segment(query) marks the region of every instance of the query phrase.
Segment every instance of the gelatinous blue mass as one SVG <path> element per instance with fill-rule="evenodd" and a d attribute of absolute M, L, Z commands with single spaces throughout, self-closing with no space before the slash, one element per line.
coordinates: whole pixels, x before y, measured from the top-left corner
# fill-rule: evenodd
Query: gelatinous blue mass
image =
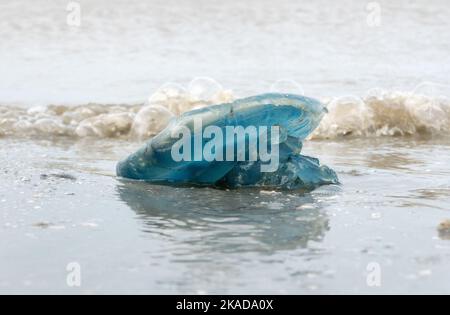
<path fill-rule="evenodd" d="M 318 125 L 326 111 L 325 107 L 315 99 L 289 94 L 270 93 L 237 100 L 231 103 L 215 105 L 187 112 L 170 122 L 166 128 L 147 142 L 145 146 L 121 162 L 117 166 L 117 175 L 126 178 L 173 185 L 186 184 L 225 187 L 233 188 L 247 186 L 254 186 L 289 189 L 312 189 L 321 185 L 339 183 L 336 173 L 326 166 L 321 166 L 317 159 L 301 155 L 302 142 Z M 264 166 L 271 171 L 262 171 Z M 277 168 L 267 167 L 270 163 Z"/>

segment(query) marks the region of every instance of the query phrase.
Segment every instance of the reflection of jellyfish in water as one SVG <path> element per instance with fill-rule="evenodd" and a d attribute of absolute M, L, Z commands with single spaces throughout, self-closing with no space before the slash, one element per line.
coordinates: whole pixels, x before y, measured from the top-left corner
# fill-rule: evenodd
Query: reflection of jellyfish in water
<path fill-rule="evenodd" d="M 181 247 L 185 250 L 206 254 L 211 251 L 228 252 L 272 252 L 285 249 L 306 248 L 309 240 L 320 241 L 328 229 L 328 218 L 321 208 L 322 203 L 316 200 L 313 193 L 302 194 L 298 192 L 278 192 L 262 191 L 257 189 L 225 190 L 205 188 L 172 187 L 160 185 L 153 185 L 143 182 L 122 181 L 117 187 L 119 196 L 145 223 L 144 231 L 166 237 L 180 246 L 188 244 L 193 246 Z M 326 186 L 327 191 L 333 195 L 333 186 Z"/>

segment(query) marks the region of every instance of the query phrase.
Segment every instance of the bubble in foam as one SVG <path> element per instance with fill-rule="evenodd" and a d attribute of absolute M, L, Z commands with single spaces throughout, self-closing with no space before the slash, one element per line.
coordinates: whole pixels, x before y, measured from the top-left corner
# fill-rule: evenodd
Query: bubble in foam
<path fill-rule="evenodd" d="M 372 128 L 373 113 L 370 107 L 367 107 L 363 100 L 356 96 L 342 96 L 331 100 L 327 105 L 328 113 L 323 119 L 317 130 L 312 136 L 312 138 L 334 138 L 338 136 L 347 136 L 351 135 L 356 136 L 360 136 L 365 134 Z"/>
<path fill-rule="evenodd" d="M 168 109 L 162 106 L 158 105 L 148 105 L 141 108 L 135 117 L 131 129 L 131 133 L 132 137 L 142 140 L 142 139 L 146 139 L 159 133 L 162 129 L 166 127 L 168 123 L 174 116 Z"/>
<path fill-rule="evenodd" d="M 204 101 L 213 100 L 222 90 L 223 92 L 223 87 L 219 83 L 213 79 L 208 77 L 197 77 L 190 82 L 188 86 L 188 91 L 190 95 L 194 100 L 200 101 Z"/>
<path fill-rule="evenodd" d="M 91 137 L 110 138 L 117 137 L 122 135 L 126 135 L 130 131 L 134 116 L 134 113 L 126 112 L 118 112 L 114 113 L 102 114 L 84 120 L 79 124 L 75 131 L 76 134 L 80 137 Z"/>
<path fill-rule="evenodd" d="M 430 82 L 423 82 L 417 86 L 412 92 L 406 103 L 419 128 L 427 129 L 435 133 L 450 130 L 450 85 L 447 85 Z"/>
<path fill-rule="evenodd" d="M 41 118 L 36 121 L 32 124 L 32 128 L 35 132 L 36 134 L 41 135 L 59 135 L 61 136 L 66 135 L 70 135 L 70 129 L 69 129 L 58 121 L 54 119 L 50 118 Z"/>
<path fill-rule="evenodd" d="M 188 97 L 191 103 L 190 109 L 196 109 L 204 107 L 210 105 L 230 102 L 234 100 L 233 94 L 231 90 L 225 90 L 220 83 L 213 79 L 208 77 L 197 77 L 190 82 L 188 86 Z"/>
<path fill-rule="evenodd" d="M 45 106 L 33 106 L 27 110 L 27 114 L 31 115 L 36 114 L 44 113 L 47 112 L 48 108 Z"/>
<path fill-rule="evenodd" d="M 180 85 L 175 83 L 170 82 L 163 85 L 154 93 L 149 97 L 147 104 L 152 105 L 158 105 L 164 107 L 171 112 L 177 115 L 186 110 L 186 108 L 190 108 L 190 102 L 187 96 L 188 94 L 185 88 Z"/>
<path fill-rule="evenodd" d="M 270 87 L 270 92 L 279 93 L 286 93 L 291 94 L 304 95 L 304 90 L 302 86 L 296 81 L 292 79 L 280 79 L 273 83 Z"/>
<path fill-rule="evenodd" d="M 182 97 L 187 94 L 187 92 L 185 88 L 179 84 L 171 82 L 169 82 L 164 84 L 159 88 L 152 94 L 150 96 L 148 100 L 149 103 L 153 103 L 166 102 L 170 100 L 170 99 L 174 99 Z"/>
<path fill-rule="evenodd" d="M 229 102 L 233 100 L 233 95 L 231 91 L 224 90 L 221 85 L 214 80 L 206 77 L 200 77 L 193 80 L 189 85 L 187 89 L 180 85 L 175 83 L 167 83 L 162 86 L 153 94 L 148 98 L 148 104 L 158 105 L 163 106 L 171 112 L 177 115 L 187 111 L 214 104 Z"/>

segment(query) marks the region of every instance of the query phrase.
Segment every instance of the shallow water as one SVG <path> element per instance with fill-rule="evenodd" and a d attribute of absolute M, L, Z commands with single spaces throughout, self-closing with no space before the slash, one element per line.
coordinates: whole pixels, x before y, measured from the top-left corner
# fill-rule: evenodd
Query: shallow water
<path fill-rule="evenodd" d="M 369 26 L 367 3 L 354 0 L 301 2 L 281 1 L 179 1 L 81 1 L 81 27 L 67 26 L 67 1 L 0 1 L 0 81 L 0 293 L 8 293 L 338 293 L 450 293 L 450 234 L 438 229 L 439 224 L 450 217 L 450 117 L 449 46 L 450 8 L 445 0 L 381 2 L 381 24 Z M 116 162 L 140 147 L 143 141 L 163 128 L 168 119 L 190 109 L 276 89 L 321 98 L 330 111 L 303 150 L 337 171 L 342 185 L 323 187 L 308 193 L 299 191 L 223 190 L 204 188 L 175 188 L 118 180 L 114 173 Z M 67 285 L 68 264 L 77 262 L 81 269 L 81 287 Z M 373 266 L 379 267 L 380 286 L 371 286 L 370 276 Z M 418 85 L 427 80 L 435 83 Z"/>
<path fill-rule="evenodd" d="M 0 291 L 5 292 L 121 293 L 129 292 L 150 293 L 380 293 L 413 293 L 450 292 L 448 268 L 450 242 L 437 232 L 438 223 L 449 217 L 450 188 L 449 184 L 450 142 L 445 140 L 396 139 L 375 141 L 359 140 L 335 142 L 308 142 L 304 152 L 320 157 L 338 171 L 343 185 L 322 187 L 310 193 L 265 191 L 253 189 L 232 191 L 203 188 L 176 188 L 116 180 L 112 171 L 116 160 L 135 146 L 115 140 L 109 142 L 35 141 L 1 140 L 1 170 L 2 176 L 0 200 L 2 207 L 0 242 L 2 250 L 0 265 Z M 66 285 L 66 265 L 75 261 L 81 265 L 82 286 L 73 288 Z M 367 286 L 367 267 L 369 263 L 378 263 L 381 269 L 381 287 Z"/>

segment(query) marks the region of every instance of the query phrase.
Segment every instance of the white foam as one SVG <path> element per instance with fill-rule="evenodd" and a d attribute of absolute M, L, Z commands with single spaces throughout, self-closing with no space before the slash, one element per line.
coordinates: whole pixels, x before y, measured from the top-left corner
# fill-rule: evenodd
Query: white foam
<path fill-rule="evenodd" d="M 371 93 L 363 98 L 353 97 L 345 97 L 335 98 L 327 102 L 328 114 L 310 138 L 315 139 L 330 139 L 346 137 L 371 137 L 394 136 L 431 135 L 438 135 L 445 136 L 450 134 L 450 99 L 440 96 L 433 96 L 408 92 L 378 91 Z"/>
<path fill-rule="evenodd" d="M 126 105 L 91 104 L 76 106 L 70 106 L 54 105 L 25 108 L 10 106 L 0 106 L 0 136 L 34 136 L 39 137 L 62 136 L 82 138 L 88 137 L 101 138 L 128 138 L 134 140 L 145 140 L 159 133 L 173 117 L 190 110 L 214 104 L 228 102 L 233 100 L 233 94 L 229 91 L 225 90 L 216 82 L 207 78 L 198 78 L 193 80 L 187 89 L 175 84 L 166 84 L 156 91 L 144 104 Z"/>
<path fill-rule="evenodd" d="M 54 105 L 25 108 L 10 106 L 0 106 L 0 137 L 14 136 L 19 137 L 27 136 L 48 137 L 61 136 L 82 138 L 86 137 L 105 138 L 125 138 L 142 141 L 153 136 L 162 130 L 172 118 L 190 110 L 213 104 L 233 101 L 234 95 L 206 78 L 200 78 L 185 89 L 174 84 L 169 84 L 162 87 L 143 104 L 125 105 L 91 104 L 76 106 L 66 106 Z M 350 96 L 322 99 L 329 111 L 310 139 L 332 139 L 354 137 L 379 137 L 429 135 L 446 136 L 450 134 L 450 100 L 439 93 L 422 93 L 423 87 L 410 92 L 371 90 L 365 97 Z"/>

